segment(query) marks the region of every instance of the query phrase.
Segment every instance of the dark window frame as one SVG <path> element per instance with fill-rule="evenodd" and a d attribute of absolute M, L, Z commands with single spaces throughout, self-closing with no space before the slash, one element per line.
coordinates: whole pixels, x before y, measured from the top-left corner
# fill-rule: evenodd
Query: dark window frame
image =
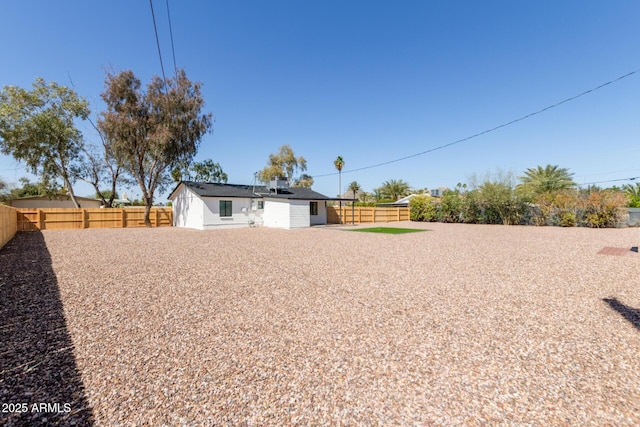
<path fill-rule="evenodd" d="M 232 209 L 232 201 L 230 200 L 220 200 L 219 203 L 219 213 L 220 217 L 232 217 L 233 212 Z"/>
<path fill-rule="evenodd" d="M 310 215 L 315 216 L 319 215 L 318 214 L 318 202 L 311 201 L 310 204 Z M 315 210 L 314 208 L 315 206 Z"/>

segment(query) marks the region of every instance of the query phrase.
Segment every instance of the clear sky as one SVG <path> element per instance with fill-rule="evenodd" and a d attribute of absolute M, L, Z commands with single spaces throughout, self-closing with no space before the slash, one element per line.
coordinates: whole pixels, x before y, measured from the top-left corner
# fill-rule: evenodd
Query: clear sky
<path fill-rule="evenodd" d="M 608 181 L 640 176 L 640 72 L 580 98 L 491 133 L 434 152 L 379 167 L 349 172 L 444 145 L 527 115 L 640 68 L 640 2 L 635 0 L 599 1 L 381 1 L 317 0 L 169 1 L 176 61 L 193 81 L 202 81 L 207 110 L 215 114 L 214 132 L 204 138 L 196 160 L 213 159 L 229 174 L 229 183 L 252 184 L 253 174 L 264 166 L 269 155 L 285 143 L 308 160 L 308 173 L 315 177 L 314 189 L 331 197 L 338 193 L 338 175 L 332 163 L 338 155 L 344 157 L 343 190 L 354 179 L 368 192 L 390 179 L 403 179 L 416 188 L 452 187 L 476 174 L 499 170 L 521 174 L 526 168 L 549 164 L 569 168 L 579 183 Z M 130 69 L 146 83 L 161 72 L 149 1 L 3 0 L 0 6 L 0 85 L 30 86 L 37 76 L 66 85 L 72 79 L 78 93 L 89 101 L 95 118 L 104 107 L 99 94 L 104 90 L 105 69 Z M 167 14 L 167 0 L 153 1 L 165 71 L 174 72 Z M 27 174 L 23 166 L 9 157 L 0 156 L 0 178 L 14 183 Z M 86 140 L 97 142 L 97 134 L 84 126 Z M 90 187 L 77 184 L 78 195 L 91 195 Z M 601 185 L 625 184 L 630 181 L 617 181 Z"/>

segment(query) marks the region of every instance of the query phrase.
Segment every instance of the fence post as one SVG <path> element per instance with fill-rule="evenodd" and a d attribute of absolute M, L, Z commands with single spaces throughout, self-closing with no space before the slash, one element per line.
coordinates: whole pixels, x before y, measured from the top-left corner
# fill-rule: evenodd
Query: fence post
<path fill-rule="evenodd" d="M 43 230 L 44 228 L 44 213 L 41 209 L 37 209 L 37 218 L 36 216 L 37 223 L 37 227 L 39 230 Z"/>
<path fill-rule="evenodd" d="M 157 207 L 155 210 L 155 227 L 159 227 L 159 210 Z"/>
<path fill-rule="evenodd" d="M 86 209 L 82 209 L 82 222 L 83 228 L 89 228 L 88 213 Z"/>
<path fill-rule="evenodd" d="M 126 216 L 125 209 L 123 208 L 121 208 L 121 227 L 124 228 L 126 227 Z"/>

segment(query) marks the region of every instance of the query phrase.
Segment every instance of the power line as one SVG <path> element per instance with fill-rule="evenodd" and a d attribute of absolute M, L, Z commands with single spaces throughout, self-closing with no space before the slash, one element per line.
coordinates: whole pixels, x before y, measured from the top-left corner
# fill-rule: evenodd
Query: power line
<path fill-rule="evenodd" d="M 167 12 L 169 27 L 170 36 L 172 52 L 174 67 L 174 74 L 177 75 L 177 67 L 175 55 L 174 42 L 173 37 L 171 20 L 169 6 L 169 0 L 166 0 L 166 4 Z"/>
<path fill-rule="evenodd" d="M 481 136 L 524 120 L 569 102 L 626 78 L 640 72 L 640 68 L 619 77 L 566 99 L 541 109 L 505 123 L 483 131 L 461 139 L 442 145 L 414 154 L 364 167 L 343 171 L 342 174 L 360 171 L 374 168 L 398 162 L 423 155 L 452 146 L 472 139 Z M 313 176 L 316 178 L 335 175 L 339 173 L 336 172 Z"/>
<path fill-rule="evenodd" d="M 157 44 L 158 54 L 159 56 L 162 73 L 163 78 L 163 82 L 166 83 L 166 79 L 161 52 L 156 22 L 153 5 L 152 0 L 150 0 L 150 6 L 152 15 L 155 34 L 155 36 Z"/>
<path fill-rule="evenodd" d="M 637 179 L 640 179 L 640 176 L 635 176 L 637 177 L 632 177 L 619 179 L 615 179 L 602 181 L 592 182 L 579 184 L 580 186 L 591 185 L 614 182 L 625 181 L 633 181 Z"/>

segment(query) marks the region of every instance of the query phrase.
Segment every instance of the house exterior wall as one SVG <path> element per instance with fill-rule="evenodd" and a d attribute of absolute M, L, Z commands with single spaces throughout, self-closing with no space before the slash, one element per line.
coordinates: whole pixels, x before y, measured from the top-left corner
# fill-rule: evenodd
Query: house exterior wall
<path fill-rule="evenodd" d="M 310 202 L 307 200 L 289 200 L 289 228 L 293 229 L 298 228 L 305 228 L 310 226 Z"/>
<path fill-rule="evenodd" d="M 262 226 L 264 222 L 263 218 L 264 216 L 264 201 L 261 199 L 252 199 L 251 211 L 252 219 L 254 220 L 254 224 L 257 226 Z M 258 203 L 261 202 L 263 206 L 262 209 L 258 209 Z"/>
<path fill-rule="evenodd" d="M 289 229 L 290 227 L 289 212 L 289 205 L 288 200 L 278 199 L 274 199 L 264 198 L 264 205 L 263 226 L 269 227 Z"/>
<path fill-rule="evenodd" d="M 262 222 L 259 216 L 259 211 L 252 211 L 252 198 L 218 197 L 203 197 L 204 205 L 203 228 L 208 229 L 222 227 L 229 228 L 248 227 L 253 223 Z M 232 201 L 232 216 L 220 216 L 220 200 Z"/>
<path fill-rule="evenodd" d="M 203 229 L 203 218 L 204 204 L 201 198 L 191 190 L 185 187 L 183 187 L 177 194 L 172 203 L 174 226 L 188 228 Z"/>
<path fill-rule="evenodd" d="M 327 216 L 326 201 L 322 200 L 318 200 L 320 201 L 316 201 L 318 205 L 318 215 L 310 215 L 310 225 L 327 225 Z"/>
<path fill-rule="evenodd" d="M 313 225 L 326 224 L 326 204 L 324 200 L 318 201 L 318 215 L 311 216 L 310 211 L 310 200 L 300 200 L 265 198 L 264 221 L 264 226 L 278 228 L 288 229 L 305 228 Z"/>
<path fill-rule="evenodd" d="M 253 225 L 286 229 L 305 228 L 311 225 L 327 224 L 327 214 L 326 201 L 322 200 L 315 201 L 318 206 L 318 215 L 310 215 L 310 200 L 286 199 L 271 197 L 258 198 L 244 197 L 215 197 L 201 196 L 186 186 L 178 188 L 172 195 L 174 226 L 198 229 L 204 229 L 246 227 Z M 231 216 L 220 216 L 220 201 L 231 201 Z M 259 209 L 260 204 L 263 208 Z"/>

